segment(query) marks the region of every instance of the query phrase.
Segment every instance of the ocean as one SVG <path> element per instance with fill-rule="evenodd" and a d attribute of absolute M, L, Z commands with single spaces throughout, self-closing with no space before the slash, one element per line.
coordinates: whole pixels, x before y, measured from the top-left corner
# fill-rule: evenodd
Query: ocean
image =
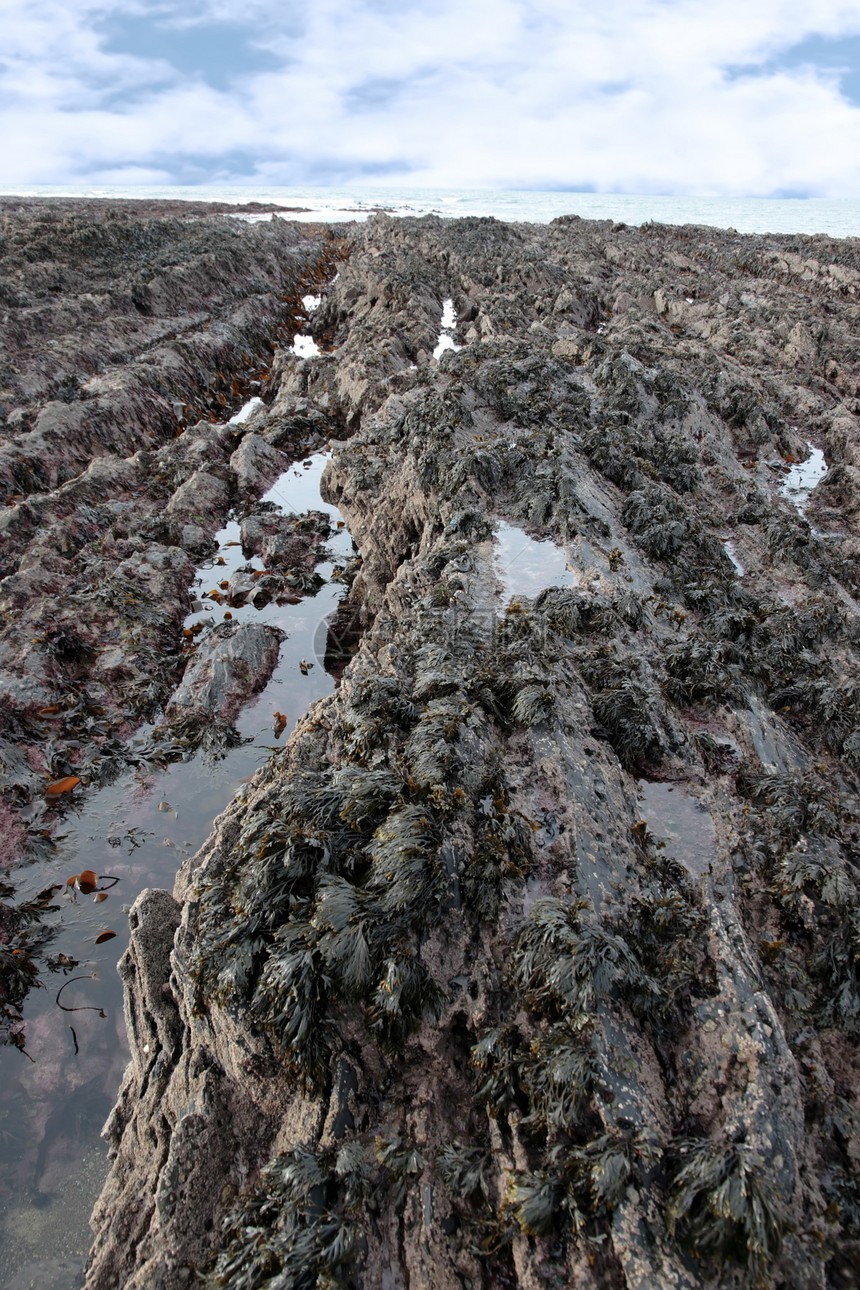
<path fill-rule="evenodd" d="M 24 189 L 0 189 L 0 195 L 193 200 L 243 204 L 251 202 L 271 203 L 293 208 L 292 218 L 307 221 L 341 221 L 366 219 L 377 209 L 396 215 L 491 216 L 504 221 L 548 222 L 561 215 L 576 214 L 589 219 L 609 219 L 635 226 L 650 221 L 668 224 L 695 224 L 734 229 L 741 233 L 824 234 L 835 237 L 860 237 L 860 200 L 812 198 L 732 198 L 525 190 L 416 189 L 403 186 L 295 187 L 270 187 L 246 185 L 159 186 L 107 186 L 103 187 L 37 186 Z"/>

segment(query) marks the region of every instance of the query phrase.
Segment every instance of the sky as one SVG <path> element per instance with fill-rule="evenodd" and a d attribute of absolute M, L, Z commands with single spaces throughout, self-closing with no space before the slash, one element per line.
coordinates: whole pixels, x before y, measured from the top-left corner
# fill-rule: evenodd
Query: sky
<path fill-rule="evenodd" d="M 0 0 L 0 186 L 147 184 L 347 185 L 362 184 L 459 188 L 518 188 L 677 195 L 860 197 L 860 0 L 520 0 L 245 0 Z"/>

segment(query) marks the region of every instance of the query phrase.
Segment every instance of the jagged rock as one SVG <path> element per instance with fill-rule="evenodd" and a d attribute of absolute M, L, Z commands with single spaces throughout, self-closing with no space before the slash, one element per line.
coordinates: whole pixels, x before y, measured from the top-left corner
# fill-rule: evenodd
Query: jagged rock
<path fill-rule="evenodd" d="M 215 525 L 217 518 L 223 515 L 227 507 L 228 490 L 226 484 L 220 479 L 203 470 L 198 470 L 176 490 L 166 505 L 165 514 L 171 519 L 180 520 L 184 523 L 189 522 L 205 529 L 212 529 Z"/>
<path fill-rule="evenodd" d="M 566 1284 L 616 1287 L 845 1286 L 857 1251 L 850 1218 L 837 1228 L 826 1207 L 858 1185 L 848 1139 L 818 1126 L 810 1105 L 825 1096 L 853 1117 L 857 1080 L 844 1078 L 855 1013 L 830 976 L 841 919 L 860 916 L 851 858 L 858 803 L 854 699 L 831 726 L 816 715 L 825 682 L 853 695 L 856 615 L 849 474 L 835 474 L 811 506 L 831 526 L 825 544 L 780 494 L 786 455 L 803 455 L 836 396 L 795 384 L 794 366 L 822 362 L 796 317 L 783 337 L 763 323 L 756 339 L 783 375 L 765 380 L 728 319 L 749 307 L 725 288 L 779 242 L 697 230 L 625 230 L 575 221 L 534 230 L 479 221 L 375 221 L 353 234 L 352 252 L 317 319 L 335 340 L 330 362 L 298 366 L 286 359 L 270 416 L 278 427 L 296 399 L 337 402 L 341 422 L 359 430 L 337 447 L 323 490 L 345 515 L 363 556 L 347 604 L 367 629 L 335 695 L 312 708 L 283 753 L 236 800 L 176 882 L 184 918 L 174 946 L 172 987 L 185 1023 L 183 1061 L 205 1052 L 219 1095 L 199 1131 L 210 1132 L 229 1102 L 231 1156 L 215 1172 L 230 1201 L 192 1189 L 168 1243 L 153 1217 L 144 1254 L 126 1261 L 126 1275 L 166 1287 L 191 1262 L 223 1283 L 266 1249 L 267 1273 L 294 1284 L 323 1275 L 361 1286 L 540 1286 L 551 1272 Z M 686 860 L 682 834 L 664 855 L 647 829 L 664 827 L 636 786 L 670 786 L 706 819 Z M 173 1177 L 152 1151 L 111 1195 L 117 1211 L 141 1215 Z M 429 363 L 443 299 L 452 294 L 470 344 Z M 541 590 L 540 561 L 549 541 L 565 547 L 566 585 Z M 269 560 L 290 538 L 250 519 L 242 535 Z M 499 568 L 491 536 L 499 515 L 520 535 L 509 568 Z M 847 462 L 859 442 L 850 412 L 828 440 Z M 818 869 L 792 849 L 810 826 L 826 843 Z M 95 1290 L 116 1243 L 97 1236 L 88 1286 Z M 186 1086 L 181 1062 L 166 1084 L 167 1105 L 179 1105 Z M 721 1185 L 737 1187 L 737 1221 L 719 1216 Z M 805 314 L 806 296 L 779 288 L 780 309 Z M 828 1061 L 843 1074 L 842 1092 L 820 1093 Z M 534 590 L 516 592 L 518 569 L 537 561 Z M 327 1227 L 305 1187 L 325 1187 Z M 840 331 L 839 371 L 856 380 Z M 809 421 L 790 429 L 785 413 L 802 405 Z M 249 1178 L 235 1165 L 256 1152 Z"/>
<path fill-rule="evenodd" d="M 288 460 L 257 433 L 250 433 L 243 438 L 242 442 L 230 458 L 230 467 L 235 476 L 240 493 L 258 495 L 265 491 L 289 465 Z"/>
<path fill-rule="evenodd" d="M 280 349 L 254 436 L 303 448 L 321 424 L 340 436 L 323 484 L 360 548 L 337 619 L 362 640 L 336 691 L 310 708 L 283 750 L 246 783 L 174 887 L 140 902 L 124 972 L 134 1054 L 109 1127 L 113 1170 L 96 1213 L 87 1290 L 247 1284 L 461 1287 L 583 1285 L 592 1290 L 703 1290 L 757 1283 L 769 1290 L 840 1290 L 855 1283 L 860 1239 L 858 1004 L 860 694 L 856 516 L 859 256 L 854 242 L 561 220 L 546 226 L 381 217 L 343 231 L 345 255 L 313 321 L 326 353 L 307 363 Z M 4 666 L 64 688 L 91 684 L 105 628 L 119 634 L 101 658 L 120 690 L 123 658 L 145 672 L 148 656 L 118 643 L 125 606 L 153 656 L 182 631 L 181 554 L 171 554 L 167 503 L 201 471 L 222 484 L 233 430 L 137 451 L 131 512 L 91 495 L 73 513 L 45 486 L 47 463 L 29 463 L 12 535 Z M 240 627 L 203 638 L 169 711 L 225 714 L 278 652 Z M 831 470 L 801 515 L 781 489 L 810 443 L 825 450 Z M 289 565 L 321 535 L 247 521 L 248 545 Z M 63 595 L 73 564 L 98 547 L 103 590 Z M 136 288 L 142 318 L 155 318 L 181 287 L 171 276 Z M 449 297 L 462 349 L 431 359 Z M 15 453 L 35 409 L 13 390 Z M 228 494 L 221 490 L 200 528 L 225 521 Z M 14 743 L 16 785 L 30 782 L 21 743 Z M 95 456 L 92 442 L 67 454 L 70 468 Z M 159 617 L 143 585 L 171 601 Z"/>

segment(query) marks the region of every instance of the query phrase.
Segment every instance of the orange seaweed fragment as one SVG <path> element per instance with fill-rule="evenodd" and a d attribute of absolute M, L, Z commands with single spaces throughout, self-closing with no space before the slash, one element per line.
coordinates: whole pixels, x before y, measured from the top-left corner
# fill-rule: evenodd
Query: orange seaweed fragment
<path fill-rule="evenodd" d="M 80 777 L 73 776 L 69 776 L 48 785 L 45 790 L 47 795 L 56 796 L 71 791 L 81 782 Z"/>

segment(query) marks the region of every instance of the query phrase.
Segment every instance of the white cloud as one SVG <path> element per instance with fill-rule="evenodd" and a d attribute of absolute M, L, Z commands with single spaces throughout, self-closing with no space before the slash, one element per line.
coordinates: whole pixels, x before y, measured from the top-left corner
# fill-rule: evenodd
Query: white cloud
<path fill-rule="evenodd" d="M 603 0 L 439 0 L 433 9 L 403 0 L 321 0 L 301 8 L 273 0 L 203 0 L 195 9 L 170 0 L 160 4 L 46 0 L 38 6 L 5 0 L 0 109 L 1 184 L 163 182 L 163 178 L 302 184 L 392 175 L 404 183 L 459 187 L 591 187 L 597 190 L 742 195 L 791 191 L 833 196 L 860 196 L 860 107 L 844 96 L 831 69 L 779 67 L 779 55 L 812 35 L 834 38 L 860 35 L 857 3 L 821 0 L 814 6 L 790 0 Z"/>

